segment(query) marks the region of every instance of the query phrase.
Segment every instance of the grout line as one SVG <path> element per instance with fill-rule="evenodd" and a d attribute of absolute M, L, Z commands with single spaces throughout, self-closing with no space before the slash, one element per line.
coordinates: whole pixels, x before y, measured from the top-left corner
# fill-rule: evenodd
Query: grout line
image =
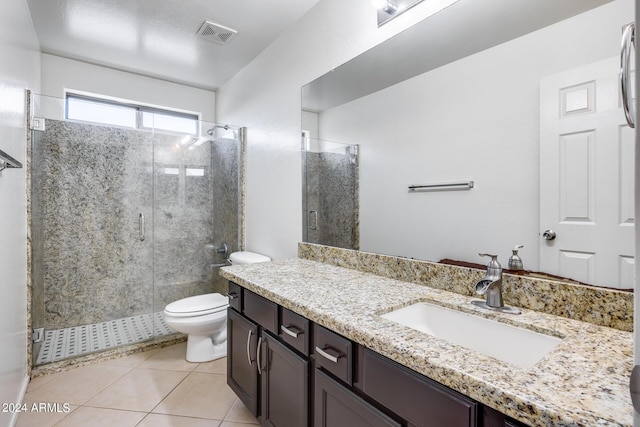
<path fill-rule="evenodd" d="M 227 420 L 248 427 L 260 425 L 258 423 L 239 421 L 233 421 L 227 419 L 233 409 L 239 402 L 241 403 L 240 399 L 236 397 L 226 412 L 222 420 L 173 414 L 157 413 L 154 412 L 162 402 L 163 402 L 194 373 L 200 374 L 222 376 L 226 377 L 226 373 L 208 372 L 199 372 L 195 371 L 204 363 L 194 363 L 194 368 L 190 371 L 178 371 L 186 374 L 177 384 L 168 391 L 152 409 L 147 412 L 127 409 L 107 408 L 91 405 L 87 403 L 95 397 L 103 392 L 125 376 L 136 370 L 146 369 L 160 370 L 168 372 L 176 372 L 175 370 L 155 367 L 146 367 L 140 366 L 154 354 L 162 350 L 154 350 L 153 354 L 137 365 L 129 369 L 124 373 L 104 387 L 94 395 L 81 404 L 74 404 L 72 410 L 56 423 L 59 423 L 66 419 L 79 408 L 93 408 L 110 411 L 124 411 L 134 413 L 145 414 L 137 425 L 141 425 L 151 414 L 159 416 L 185 418 L 189 418 L 209 421 L 211 423 L 218 421 L 218 427 Z M 226 383 L 221 387 L 228 387 Z M 118 366 L 122 368 L 128 368 L 125 366 Z"/>
<path fill-rule="evenodd" d="M 192 371 L 180 371 L 183 372 L 187 372 L 187 376 L 186 374 L 183 379 L 178 382 L 158 403 L 153 407 L 149 413 L 154 413 L 153 411 L 172 393 L 188 378 Z M 161 369 L 159 370 L 171 371 L 173 370 L 164 369 Z M 199 367 L 200 363 L 198 363 Z"/>
<path fill-rule="evenodd" d="M 223 420 L 225 420 L 226 421 L 231 411 L 235 405 L 236 403 L 239 399 L 237 396 L 225 414 L 223 418 Z"/>

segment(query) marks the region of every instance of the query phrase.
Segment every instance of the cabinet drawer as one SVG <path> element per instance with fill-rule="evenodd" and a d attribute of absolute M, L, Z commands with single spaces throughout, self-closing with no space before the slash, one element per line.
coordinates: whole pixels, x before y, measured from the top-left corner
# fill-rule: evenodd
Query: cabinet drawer
<path fill-rule="evenodd" d="M 314 415 L 314 427 L 335 426 L 400 427 L 402 425 L 362 399 L 348 389 L 319 370 L 315 370 Z"/>
<path fill-rule="evenodd" d="M 358 387 L 368 396 L 415 426 L 430 426 L 467 427 L 476 425 L 478 403 L 440 384 L 390 360 L 368 349 L 364 349 L 359 357 L 358 366 Z"/>
<path fill-rule="evenodd" d="M 321 367 L 349 385 L 352 383 L 353 360 L 353 353 L 351 341 L 327 329 L 314 324 L 314 353 L 317 366 Z"/>
<path fill-rule="evenodd" d="M 254 321 L 267 330 L 275 334 L 278 334 L 278 305 L 244 288 L 242 296 L 243 308 L 244 315 Z"/>
<path fill-rule="evenodd" d="M 282 340 L 298 351 L 306 356 L 309 356 L 309 320 L 285 308 L 282 308 L 279 335 Z"/>
<path fill-rule="evenodd" d="M 489 407 L 486 406 L 482 407 L 483 417 L 482 415 L 483 423 L 483 427 L 525 427 L 525 425 L 511 419 L 505 415 Z"/>
<path fill-rule="evenodd" d="M 230 281 L 228 285 L 229 289 L 228 294 L 229 302 L 229 306 L 235 309 L 236 311 L 241 312 L 242 310 L 242 288 L 237 284 Z"/>

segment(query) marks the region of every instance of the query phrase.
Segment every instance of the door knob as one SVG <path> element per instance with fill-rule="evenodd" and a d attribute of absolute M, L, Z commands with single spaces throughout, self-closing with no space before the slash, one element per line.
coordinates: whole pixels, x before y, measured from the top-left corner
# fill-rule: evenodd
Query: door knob
<path fill-rule="evenodd" d="M 545 240 L 553 240 L 555 239 L 557 235 L 555 234 L 557 233 L 552 230 L 548 229 L 549 230 L 545 230 L 542 235 Z"/>

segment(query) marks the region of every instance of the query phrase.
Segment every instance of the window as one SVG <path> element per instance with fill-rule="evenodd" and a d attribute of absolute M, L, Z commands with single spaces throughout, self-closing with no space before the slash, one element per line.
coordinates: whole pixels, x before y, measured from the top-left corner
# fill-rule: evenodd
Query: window
<path fill-rule="evenodd" d="M 67 94 L 66 103 L 66 119 L 139 129 L 153 129 L 179 133 L 196 135 L 198 131 L 198 115 L 165 110 L 144 106 L 124 103 L 72 94 Z"/>

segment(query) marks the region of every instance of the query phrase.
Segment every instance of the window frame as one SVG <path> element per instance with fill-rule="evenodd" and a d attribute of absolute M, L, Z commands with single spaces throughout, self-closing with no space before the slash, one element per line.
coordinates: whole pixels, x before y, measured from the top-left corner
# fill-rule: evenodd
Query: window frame
<path fill-rule="evenodd" d="M 81 94 L 73 92 L 67 92 L 65 95 L 65 119 L 78 122 L 92 123 L 109 126 L 117 126 L 129 129 L 146 130 L 161 130 L 165 132 L 173 133 L 182 135 L 186 134 L 193 135 L 197 135 L 199 130 L 200 115 L 195 113 L 190 113 L 164 108 L 148 106 L 131 102 L 121 101 Z M 128 108 L 135 111 L 135 127 L 123 125 L 114 125 L 110 123 L 90 121 L 69 117 L 69 99 L 75 99 L 100 104 Z M 193 120 L 195 124 L 193 133 L 168 129 L 160 129 L 143 125 L 143 113 L 147 113 L 156 114 L 178 118 Z"/>

